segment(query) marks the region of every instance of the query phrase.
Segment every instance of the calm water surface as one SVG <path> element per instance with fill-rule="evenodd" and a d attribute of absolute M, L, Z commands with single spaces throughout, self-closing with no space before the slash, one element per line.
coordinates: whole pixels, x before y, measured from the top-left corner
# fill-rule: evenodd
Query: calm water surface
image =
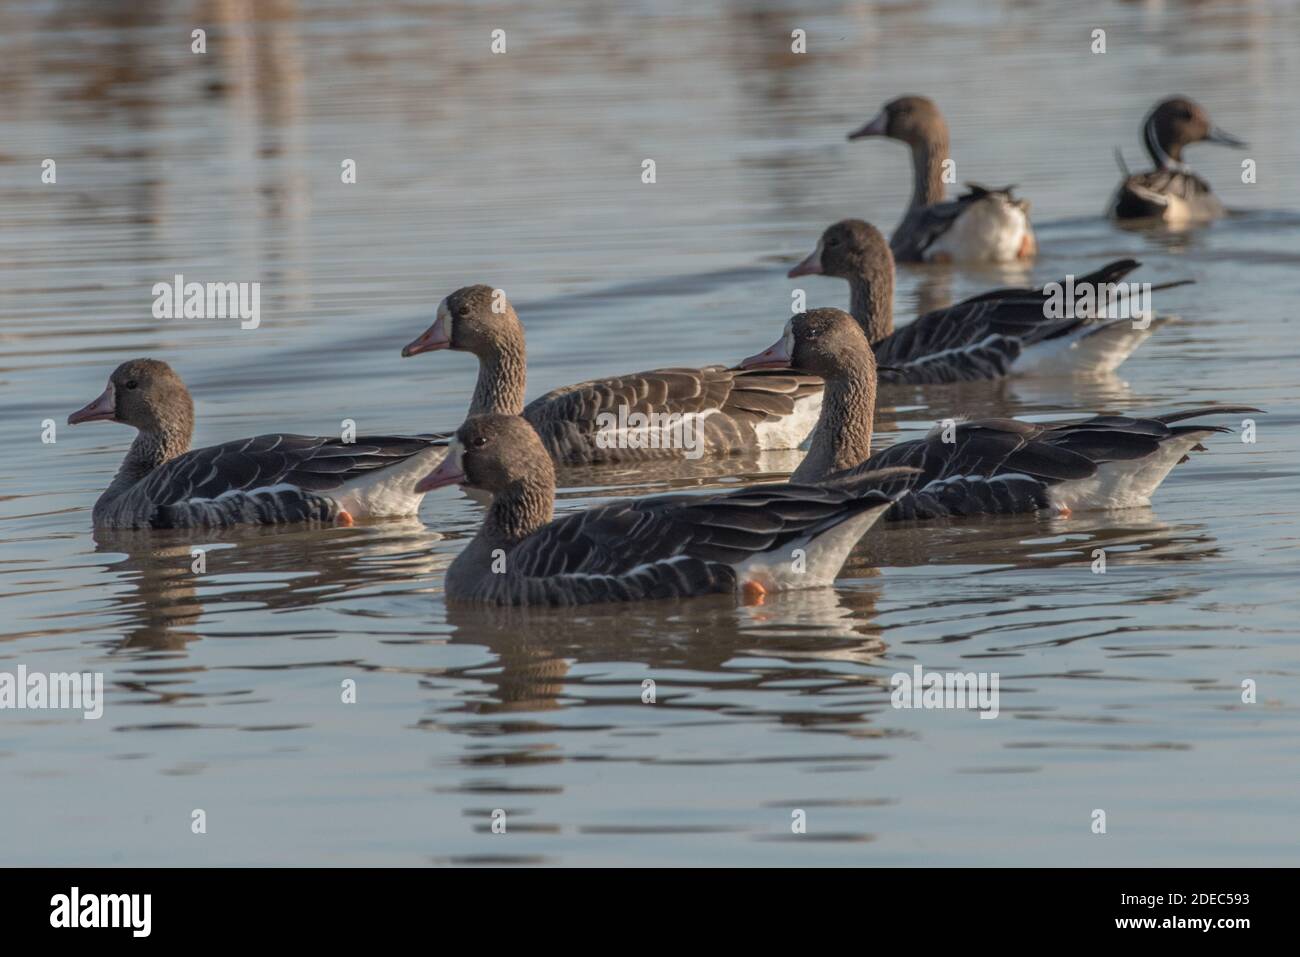
<path fill-rule="evenodd" d="M 17 0 L 0 8 L 0 402 L 0 670 L 102 671 L 108 700 L 99 722 L 65 712 L 0 712 L 0 864 L 1131 864 L 1295 864 L 1300 856 L 1297 601 L 1298 358 L 1300 21 L 1290 3 L 928 3 L 376 3 L 69 3 Z M 1245 404 L 1265 408 L 1254 445 L 1224 434 L 1169 478 L 1150 510 L 886 529 L 865 541 L 834 590 L 778 596 L 755 608 L 724 599 L 574 612 L 480 612 L 445 607 L 440 577 L 482 514 L 454 489 L 427 497 L 418 520 L 327 530 L 91 535 L 89 510 L 131 438 L 124 426 L 62 427 L 122 359 L 149 354 L 172 362 L 196 394 L 199 445 L 261 432 L 419 431 L 459 424 L 476 371 L 467 355 L 397 356 L 448 291 L 474 281 L 506 288 L 529 329 L 531 394 L 597 374 L 740 359 L 774 339 L 791 307 L 786 270 L 833 220 L 855 214 L 892 227 L 910 188 L 910 165 L 898 144 L 843 140 L 889 96 L 915 91 L 935 95 L 950 119 L 959 179 L 1016 184 L 1033 202 L 1043 253 L 1031 275 L 900 270 L 899 317 L 1013 279 L 1047 280 L 1132 254 L 1149 282 L 1195 278 L 1157 301 L 1178 315 L 1110 380 L 1034 382 L 886 394 L 878 419 L 881 442 L 917 434 L 942 416 Z M 1117 177 L 1113 147 L 1139 163 L 1139 119 L 1159 95 L 1191 94 L 1250 149 L 1192 148 L 1189 159 L 1240 215 L 1188 234 L 1118 230 L 1100 216 Z M 1000 673 L 1001 717 L 890 708 L 889 677 L 914 666 Z M 578 508 L 621 494 L 746 481 L 796 463 L 788 454 L 691 472 L 598 470 L 570 477 L 560 507 Z M 151 286 L 178 273 L 198 280 L 262 282 L 262 325 L 153 319 Z M 810 305 L 846 305 L 844 286 L 805 279 Z M 206 575 L 190 573 L 193 545 L 210 546 Z M 190 53 L 190 30 L 208 29 L 207 55 Z M 793 28 L 808 30 L 808 54 L 788 52 Z M 490 31 L 506 29 L 507 54 L 488 53 Z M 1240 183 L 1241 159 L 1257 161 L 1257 183 Z M 1089 52 L 1096 27 L 1108 30 L 1108 53 Z M 40 183 L 43 159 L 57 160 L 57 184 Z M 340 183 L 342 160 L 357 161 L 357 184 Z M 1091 833 L 1092 810 L 1107 811 L 1107 835 Z M 657 161 L 657 184 L 640 183 L 644 158 Z M 60 423 L 55 444 L 39 441 L 44 419 Z M 1107 574 L 1091 573 L 1093 549 L 1108 552 Z M 207 812 L 207 835 L 190 833 L 195 808 Z M 806 812 L 807 834 L 791 834 L 793 810 Z M 1258 703 L 1241 703 L 1246 678 L 1258 683 Z M 508 834 L 491 833 L 495 809 L 507 813 Z"/>

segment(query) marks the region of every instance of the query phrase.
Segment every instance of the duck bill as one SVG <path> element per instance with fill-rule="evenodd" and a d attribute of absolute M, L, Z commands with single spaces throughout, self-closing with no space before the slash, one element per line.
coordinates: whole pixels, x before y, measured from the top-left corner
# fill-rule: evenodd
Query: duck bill
<path fill-rule="evenodd" d="M 1241 148 L 1245 148 L 1248 144 L 1244 141 L 1214 126 L 1205 137 L 1206 141 L 1231 147 Z"/>
<path fill-rule="evenodd" d="M 791 361 L 786 345 L 786 337 L 784 336 L 767 349 L 762 352 L 744 359 L 739 363 L 739 368 L 743 370 L 754 369 L 766 369 L 789 368 Z"/>
<path fill-rule="evenodd" d="M 424 333 L 408 344 L 401 351 L 401 357 L 408 357 L 427 352 L 451 348 L 451 340 L 446 328 L 446 317 L 440 316 Z"/>
<path fill-rule="evenodd" d="M 449 486 L 462 484 L 466 478 L 460 464 L 460 456 L 449 453 L 440 465 L 432 472 L 417 482 L 415 486 L 415 492 L 422 493 Z"/>
<path fill-rule="evenodd" d="M 883 110 L 870 121 L 858 129 L 848 134 L 847 139 L 851 141 L 869 137 L 886 135 L 887 117 Z"/>
<path fill-rule="evenodd" d="M 816 249 L 802 261 L 791 269 L 787 274 L 787 278 L 796 278 L 802 276 L 823 274 L 822 259 L 823 246 L 819 241 Z"/>
<path fill-rule="evenodd" d="M 110 384 L 103 393 L 90 403 L 68 416 L 67 423 L 73 425 L 93 421 L 112 421 L 115 417 L 115 399 L 113 386 Z"/>

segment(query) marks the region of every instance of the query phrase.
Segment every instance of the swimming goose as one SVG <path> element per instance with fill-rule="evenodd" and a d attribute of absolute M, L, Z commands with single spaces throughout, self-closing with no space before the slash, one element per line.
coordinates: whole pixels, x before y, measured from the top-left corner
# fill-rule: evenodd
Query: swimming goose
<path fill-rule="evenodd" d="M 443 463 L 416 485 L 421 492 L 456 484 L 491 496 L 492 503 L 477 534 L 449 566 L 444 585 L 448 600 L 500 605 L 569 605 L 735 593 L 754 600 L 771 591 L 829 585 L 857 541 L 891 503 L 876 487 L 903 474 L 906 470 L 856 476 L 831 483 L 769 485 L 710 495 L 673 495 L 618 501 L 553 520 L 555 469 L 532 425 L 518 416 L 488 414 L 471 417 L 460 428 Z"/>
<path fill-rule="evenodd" d="M 1244 408 L 1205 408 L 1180 411 L 1148 418 L 1104 414 L 1072 422 L 1039 424 L 1010 419 L 986 419 L 936 428 L 926 438 L 901 442 L 872 455 L 870 447 L 876 391 L 875 358 L 859 326 L 849 315 L 837 309 L 818 309 L 792 317 L 781 339 L 765 352 L 744 361 L 743 366 L 796 367 L 824 377 L 827 395 L 807 454 L 790 481 L 809 482 L 900 466 L 917 468 L 919 472 L 884 483 L 881 487 L 900 494 L 885 517 L 895 520 L 1053 509 L 1064 515 L 1074 510 L 1146 505 L 1165 476 L 1206 438 L 1224 427 L 1172 424 L 1212 413 L 1253 412 Z"/>
<path fill-rule="evenodd" d="M 1113 371 L 1169 317 L 1134 323 L 1127 287 L 1113 285 L 1141 264 L 1131 259 L 1114 261 L 1092 273 L 1059 283 L 1057 308 L 1053 309 L 1051 284 L 1039 289 L 1009 287 L 993 290 L 925 314 L 896 331 L 893 322 L 894 261 L 878 229 L 860 220 L 846 220 L 827 228 L 812 254 L 789 271 L 788 276 L 825 275 L 845 279 L 850 285 L 850 311 L 872 343 L 883 383 L 924 384 L 992 379 L 1014 374 L 1095 375 Z M 1152 291 L 1182 285 L 1183 281 L 1152 287 Z M 1122 315 L 1114 319 L 1096 318 L 1099 312 Z M 1109 305 L 1098 310 L 1095 305 L 1104 295 Z M 1069 289 L 1076 293 L 1073 302 L 1064 301 Z"/>
<path fill-rule="evenodd" d="M 1110 214 L 1117 219 L 1159 218 L 1174 224 L 1208 220 L 1223 216 L 1226 211 L 1205 180 L 1195 174 L 1181 159 L 1184 146 L 1203 141 L 1236 147 L 1246 147 L 1244 142 L 1212 125 L 1205 111 L 1196 103 L 1183 97 L 1171 97 L 1157 104 L 1144 120 L 1142 131 L 1144 145 L 1156 168 L 1149 172 L 1126 175 L 1111 203 Z M 1124 169 L 1122 154 L 1119 162 Z"/>
<path fill-rule="evenodd" d="M 441 349 L 469 352 L 479 360 L 479 373 L 468 415 L 495 413 L 523 416 L 536 430 L 556 465 L 571 466 L 798 448 L 815 423 L 820 407 L 822 384 L 816 377 L 787 372 L 747 372 L 719 367 L 662 369 L 585 382 L 556 389 L 524 405 L 526 374 L 524 327 L 504 295 L 483 284 L 460 288 L 440 302 L 433 326 L 402 350 L 403 357 Z"/>
<path fill-rule="evenodd" d="M 195 416 L 191 396 L 181 379 L 166 362 L 143 358 L 123 362 L 110 376 L 106 390 L 96 399 L 68 417 L 68 425 L 94 421 L 120 422 L 137 428 L 137 435 L 113 481 L 95 503 L 92 520 L 96 528 L 176 528 L 223 527 L 238 524 L 277 524 L 302 521 L 351 524 L 354 518 L 414 515 L 423 495 L 415 491 L 415 481 L 445 455 L 445 442 L 423 437 L 363 436 L 348 444 L 339 439 L 273 433 L 190 451 Z"/>
<path fill-rule="evenodd" d="M 914 191 L 907 211 L 892 236 L 890 246 L 900 262 L 986 262 L 999 263 L 1032 259 L 1037 251 L 1036 241 L 1028 216 L 1029 202 L 1015 199 L 1012 186 L 993 190 L 967 182 L 968 192 L 951 201 L 945 199 L 944 163 L 949 162 L 949 134 L 947 124 L 934 102 L 922 96 L 904 96 L 887 103 L 876 117 L 848 136 L 849 141 L 879 135 L 905 143 L 911 148 L 914 170 Z"/>

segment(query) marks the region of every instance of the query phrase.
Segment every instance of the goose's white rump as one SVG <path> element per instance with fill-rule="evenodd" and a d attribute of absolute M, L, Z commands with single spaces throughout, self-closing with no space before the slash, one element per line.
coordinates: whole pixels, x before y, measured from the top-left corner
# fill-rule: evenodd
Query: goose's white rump
<path fill-rule="evenodd" d="M 345 511 L 355 518 L 386 518 L 413 515 L 418 511 L 423 494 L 415 492 L 415 484 L 423 476 L 438 466 L 447 453 L 446 446 L 432 446 L 386 469 L 373 471 L 347 482 L 331 495 Z"/>

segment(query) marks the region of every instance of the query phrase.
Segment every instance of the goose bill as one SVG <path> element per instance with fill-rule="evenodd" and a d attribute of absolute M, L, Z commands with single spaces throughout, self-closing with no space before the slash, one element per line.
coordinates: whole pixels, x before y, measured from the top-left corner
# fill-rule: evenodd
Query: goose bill
<path fill-rule="evenodd" d="M 115 416 L 115 402 L 114 389 L 111 382 L 103 393 L 90 403 L 70 415 L 67 420 L 69 425 L 92 421 L 112 421 Z"/>
<path fill-rule="evenodd" d="M 879 135 L 885 135 L 887 124 L 886 112 L 882 110 L 869 122 L 857 130 L 848 134 L 848 140 L 854 140 Z"/>
<path fill-rule="evenodd" d="M 440 315 L 436 321 L 421 335 L 404 347 L 401 353 L 402 357 L 410 357 L 421 353 L 451 348 L 451 338 L 448 331 L 445 315 Z"/>
<path fill-rule="evenodd" d="M 823 273 L 822 261 L 823 246 L 820 241 L 812 253 L 788 272 L 788 278 L 794 278 L 807 275 L 819 275 Z"/>
<path fill-rule="evenodd" d="M 784 336 L 761 353 L 748 357 L 741 361 L 739 368 L 744 369 L 785 368 L 790 367 L 790 357 L 786 337 Z"/>
<path fill-rule="evenodd" d="M 466 479 L 462 466 L 462 455 L 459 445 L 454 443 L 440 465 L 432 472 L 416 483 L 415 492 L 420 493 L 425 493 L 438 488 L 462 484 Z"/>

